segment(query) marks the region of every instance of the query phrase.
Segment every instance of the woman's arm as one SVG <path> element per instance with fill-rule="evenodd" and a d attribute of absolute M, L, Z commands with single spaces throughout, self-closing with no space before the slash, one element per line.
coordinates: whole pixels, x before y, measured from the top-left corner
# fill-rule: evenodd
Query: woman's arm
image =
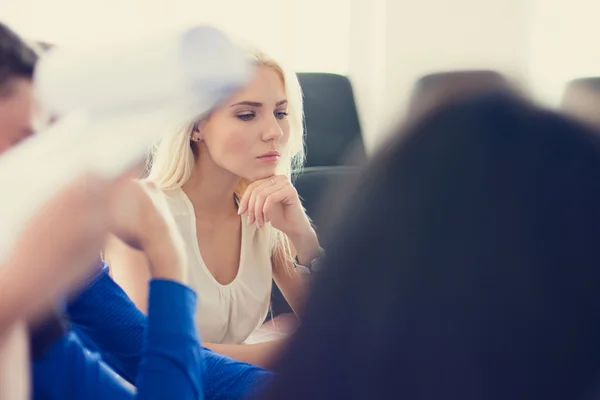
<path fill-rule="evenodd" d="M 255 224 L 261 229 L 268 221 L 275 228 L 287 236 L 300 264 L 308 266 L 315 257 L 321 254 L 321 250 L 317 236 L 303 207 L 299 197 L 288 176 L 278 175 L 255 181 L 249 185 L 240 201 L 238 214 L 247 213 L 249 224 Z M 277 248 L 272 257 L 273 275 L 277 285 L 296 314 L 300 312 L 305 295 L 303 280 L 297 273 L 293 267 L 293 261 L 286 259 L 284 248 Z"/>
<path fill-rule="evenodd" d="M 148 310 L 148 283 L 151 278 L 148 262 L 143 252 L 132 248 L 124 243 L 117 237 L 110 235 L 107 240 L 103 255 L 104 261 L 110 266 L 110 273 L 115 282 L 123 289 L 129 298 L 137 307 L 141 311 L 146 315 Z"/>
<path fill-rule="evenodd" d="M 273 277 L 275 283 L 298 318 L 301 314 L 302 310 L 305 298 L 306 298 L 307 276 L 299 273 L 295 269 L 292 262 L 288 260 L 281 248 L 277 248 L 272 259 Z"/>
<path fill-rule="evenodd" d="M 282 246 L 275 248 L 272 260 L 274 280 L 284 297 L 296 315 L 300 317 L 307 294 L 308 279 L 309 275 L 299 273 L 294 267 L 293 262 L 285 253 Z M 297 235 L 290 239 L 290 245 L 292 253 L 295 253 L 299 264 L 304 265 L 310 264 L 313 259 L 321 254 L 322 251 L 316 234 L 312 228 L 308 228 L 305 232 Z"/>

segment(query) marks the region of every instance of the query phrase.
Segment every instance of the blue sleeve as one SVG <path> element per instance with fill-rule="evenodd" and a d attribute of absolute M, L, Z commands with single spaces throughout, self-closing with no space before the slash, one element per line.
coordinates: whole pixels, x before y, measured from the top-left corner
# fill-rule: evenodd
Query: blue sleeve
<path fill-rule="evenodd" d="M 150 287 L 148 318 L 143 355 L 140 362 L 136 379 L 136 386 L 139 399 L 204 399 L 202 386 L 204 371 L 204 364 L 194 319 L 196 304 L 196 294 L 189 288 L 176 282 L 165 280 L 151 280 Z"/>
<path fill-rule="evenodd" d="M 139 366 L 136 382 L 137 391 L 103 363 L 99 356 L 87 351 L 74 332 L 70 332 L 54 343 L 42 358 L 36 360 L 33 365 L 34 399 L 93 400 L 97 399 L 126 400 L 154 400 L 170 398 L 193 400 L 203 399 L 202 381 L 203 373 L 203 359 L 193 319 L 196 301 L 195 294 L 188 288 L 177 283 L 164 280 L 155 280 L 150 283 L 149 314 L 143 353 Z"/>
<path fill-rule="evenodd" d="M 75 334 L 71 332 L 62 337 L 51 346 L 42 358 L 36 360 L 33 364 L 32 376 L 33 380 L 33 400 L 60 399 L 69 400 L 94 399 L 131 400 L 135 399 L 135 392 L 131 385 L 121 380 L 114 372 L 104 365 L 98 357 L 85 350 Z"/>
<path fill-rule="evenodd" d="M 87 349 L 100 352 L 104 361 L 129 382 L 134 383 L 142 353 L 143 341 L 147 323 L 147 317 L 139 311 L 123 290 L 112 279 L 108 273 L 108 268 L 105 266 L 96 278 L 68 307 L 67 311 L 72 327 Z"/>
<path fill-rule="evenodd" d="M 138 367 L 141 359 L 144 333 L 148 322 L 147 317 L 140 312 L 120 287 L 112 279 L 108 274 L 108 268 L 105 267 L 97 278 L 69 305 L 68 312 L 73 327 L 84 344 L 89 349 L 99 352 L 106 363 L 128 381 L 133 383 L 138 373 Z M 206 348 L 202 348 L 205 367 L 205 373 L 203 383 L 205 400 L 243 399 L 262 385 L 272 374 L 268 371 L 253 365 L 237 361 L 214 352 Z"/>

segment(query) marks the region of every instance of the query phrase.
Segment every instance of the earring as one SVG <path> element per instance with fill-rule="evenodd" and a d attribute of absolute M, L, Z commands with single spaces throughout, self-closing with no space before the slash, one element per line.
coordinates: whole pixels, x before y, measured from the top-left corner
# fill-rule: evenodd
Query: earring
<path fill-rule="evenodd" d="M 192 137 L 191 139 L 192 141 L 196 141 L 198 142 L 202 140 L 200 137 Z"/>

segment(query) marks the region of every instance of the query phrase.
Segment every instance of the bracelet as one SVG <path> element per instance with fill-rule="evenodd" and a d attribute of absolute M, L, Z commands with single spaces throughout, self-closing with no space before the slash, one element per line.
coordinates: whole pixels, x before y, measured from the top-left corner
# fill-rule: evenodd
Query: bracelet
<path fill-rule="evenodd" d="M 304 265 L 299 263 L 298 257 L 295 258 L 294 267 L 299 273 L 311 275 L 318 273 L 322 266 L 324 257 L 324 252 L 321 248 L 319 255 L 312 259 L 308 265 Z"/>

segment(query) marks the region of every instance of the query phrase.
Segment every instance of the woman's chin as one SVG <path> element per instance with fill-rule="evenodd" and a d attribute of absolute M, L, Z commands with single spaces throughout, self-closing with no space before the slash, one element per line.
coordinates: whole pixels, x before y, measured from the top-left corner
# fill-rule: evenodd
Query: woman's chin
<path fill-rule="evenodd" d="M 277 170 L 275 166 L 271 168 L 262 168 L 258 170 L 254 170 L 251 174 L 245 174 L 249 176 L 247 177 L 249 178 L 245 178 L 251 181 L 255 181 L 268 178 L 273 176 L 277 174 Z"/>

